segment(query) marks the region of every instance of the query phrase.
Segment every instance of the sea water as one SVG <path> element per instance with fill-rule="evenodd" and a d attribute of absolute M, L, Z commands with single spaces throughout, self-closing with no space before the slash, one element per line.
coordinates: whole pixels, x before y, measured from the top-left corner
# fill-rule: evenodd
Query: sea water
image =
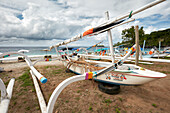
<path fill-rule="evenodd" d="M 20 50 L 29 50 L 29 51 L 27 54 L 26 52 L 23 54 L 28 55 L 56 55 L 56 53 L 55 49 L 53 49 L 50 51 L 43 51 L 43 49 L 49 49 L 49 47 L 0 47 L 0 53 L 13 52 L 18 52 Z M 92 48 L 88 51 L 91 52 L 93 51 L 96 50 L 96 48 Z M 63 48 L 65 47 L 59 47 L 58 50 L 62 49 Z M 82 49 L 80 52 L 79 50 L 79 53 L 83 53 Z M 72 53 L 70 50 L 70 55 Z M 74 47 L 77 48 L 81 48 L 79 47 Z M 82 47 L 85 48 L 89 48 L 87 47 Z M 98 47 L 99 50 L 101 47 Z M 72 48 L 74 48 L 73 46 Z"/>
<path fill-rule="evenodd" d="M 0 53 L 11 52 L 18 52 L 20 50 L 29 50 L 29 52 L 27 53 L 23 53 L 26 55 L 56 55 L 56 53 L 55 49 L 53 49 L 50 51 L 43 51 L 43 49 L 47 49 L 50 47 L 0 47 Z M 90 52 L 94 52 L 96 49 L 96 47 L 94 47 L 89 50 L 87 51 Z M 146 52 L 150 51 L 151 48 L 145 48 L 145 51 L 148 51 Z M 108 47 L 97 47 L 97 49 L 106 48 L 110 48 Z M 85 51 L 80 50 L 79 53 L 85 53 Z M 58 50 L 60 50 L 61 49 L 65 47 L 59 47 Z M 72 52 L 73 51 L 68 52 L 71 54 Z M 74 47 L 77 48 L 81 48 L 79 47 Z M 89 48 L 87 47 L 82 47 L 85 48 Z M 163 48 L 160 49 L 163 50 Z M 73 46 L 72 48 L 74 48 Z M 63 52 L 62 54 L 64 54 Z"/>

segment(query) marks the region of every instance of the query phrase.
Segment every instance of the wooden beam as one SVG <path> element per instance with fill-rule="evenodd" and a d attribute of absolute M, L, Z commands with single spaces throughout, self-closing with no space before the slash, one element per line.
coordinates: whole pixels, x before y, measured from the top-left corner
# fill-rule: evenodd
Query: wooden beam
<path fill-rule="evenodd" d="M 135 26 L 135 36 L 136 50 L 136 56 L 135 65 L 138 65 L 139 59 L 139 33 L 138 26 L 139 25 Z"/>

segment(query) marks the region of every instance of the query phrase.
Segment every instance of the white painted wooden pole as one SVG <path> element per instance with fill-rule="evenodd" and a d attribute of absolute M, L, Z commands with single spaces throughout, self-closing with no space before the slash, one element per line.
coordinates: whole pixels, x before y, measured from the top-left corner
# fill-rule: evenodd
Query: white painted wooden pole
<path fill-rule="evenodd" d="M 66 45 L 67 51 L 67 55 L 69 55 L 69 52 L 67 44 Z"/>
<path fill-rule="evenodd" d="M 5 93 L 6 91 L 5 96 L 4 95 L 3 98 L 1 94 L 0 108 L 0 113 L 7 113 L 8 112 L 8 108 L 9 106 L 10 100 L 12 97 L 12 93 L 15 80 L 16 79 L 12 78 L 9 83 L 6 90 L 6 87 L 5 89 Z M 3 85 L 1 84 L 2 82 L 1 78 L 0 81 L 1 79 L 0 84 L 1 86 L 0 87 L 5 86 L 3 83 Z M 2 91 L 1 89 L 1 93 L 2 95 Z"/>
<path fill-rule="evenodd" d="M 135 65 L 138 65 L 139 59 L 139 33 L 138 26 L 139 25 L 135 26 L 135 35 L 136 49 L 136 56 Z"/>
<path fill-rule="evenodd" d="M 47 113 L 53 113 L 54 106 L 57 99 L 59 95 L 65 87 L 74 82 L 78 81 L 85 80 L 86 74 L 82 74 L 84 75 L 78 75 L 68 78 L 59 84 L 53 92 L 49 100 L 47 108 Z"/>
<path fill-rule="evenodd" d="M 144 58 L 142 56 L 142 54 L 141 47 L 139 45 L 139 51 L 140 59 Z"/>
<path fill-rule="evenodd" d="M 160 49 L 161 45 L 161 41 L 159 41 L 159 47 L 158 58 L 159 60 Z"/>
<path fill-rule="evenodd" d="M 155 0 L 155 1 L 145 5 L 145 6 L 142 7 L 133 11 L 131 15 L 134 15 L 141 12 L 154 6 L 167 0 Z M 103 23 L 102 25 L 105 24 L 109 23 L 113 23 L 123 19 L 127 17 L 129 17 L 129 13 L 126 14 L 121 16 L 117 18 L 116 19 L 116 20 L 108 22 Z"/>
<path fill-rule="evenodd" d="M 144 53 L 145 43 L 146 39 L 145 41 L 144 39 L 143 46 L 143 51 Z"/>
<path fill-rule="evenodd" d="M 0 81 L 0 86 L 1 96 L 1 100 L 2 100 L 6 97 L 7 93 L 6 88 L 3 81 L 2 80 L 1 78 Z M 0 102 L 1 102 L 1 101 L 0 100 Z"/>
<path fill-rule="evenodd" d="M 32 63 L 29 57 L 21 53 L 17 52 L 6 52 L 8 53 L 4 53 L 0 55 L 0 57 L 3 56 L 10 54 L 10 55 L 13 54 L 18 54 L 25 57 L 25 60 L 28 65 L 33 72 L 36 76 L 41 82 L 42 83 L 46 83 L 47 81 L 47 79 L 42 75 L 34 68 Z"/>
<path fill-rule="evenodd" d="M 45 101 L 42 93 L 37 80 L 33 72 L 30 70 L 30 72 L 32 76 L 34 84 L 36 91 L 36 92 L 38 99 L 40 107 L 42 113 L 47 113 L 47 109 Z"/>
<path fill-rule="evenodd" d="M 159 51 L 160 53 L 161 42 L 160 40 L 159 43 Z"/>
<path fill-rule="evenodd" d="M 114 64 L 115 58 L 114 57 L 114 53 L 113 44 L 112 37 L 111 30 L 108 30 L 107 33 L 108 33 L 108 37 L 110 49 L 111 57 L 113 65 Z M 105 16 L 106 20 L 109 20 L 109 15 L 108 10 L 106 13 L 105 11 Z"/>

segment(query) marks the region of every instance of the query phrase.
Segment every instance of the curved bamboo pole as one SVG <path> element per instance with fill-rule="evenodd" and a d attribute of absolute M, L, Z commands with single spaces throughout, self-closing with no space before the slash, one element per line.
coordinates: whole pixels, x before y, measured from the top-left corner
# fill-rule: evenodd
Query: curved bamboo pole
<path fill-rule="evenodd" d="M 8 108 L 9 106 L 10 100 L 12 97 L 12 93 L 15 80 L 16 79 L 12 78 L 9 83 L 7 87 L 7 90 L 2 80 L 0 78 L 0 85 L 1 93 L 0 108 L 0 113 L 7 113 L 8 112 Z"/>
<path fill-rule="evenodd" d="M 4 53 L 0 55 L 0 57 L 7 55 L 11 54 L 9 55 L 14 54 L 18 54 L 24 57 L 26 62 L 30 68 L 36 76 L 41 82 L 42 83 L 46 83 L 47 82 L 47 78 L 46 78 L 37 71 L 33 65 L 30 59 L 29 57 L 28 59 L 28 56 L 18 52 L 6 52 L 8 53 Z"/>
<path fill-rule="evenodd" d="M 52 113 L 54 108 L 54 105 L 59 95 L 64 88 L 70 84 L 77 81 L 85 80 L 86 74 L 82 74 L 84 75 L 77 75 L 69 78 L 60 83 L 53 92 L 49 100 L 47 108 L 47 113 Z"/>

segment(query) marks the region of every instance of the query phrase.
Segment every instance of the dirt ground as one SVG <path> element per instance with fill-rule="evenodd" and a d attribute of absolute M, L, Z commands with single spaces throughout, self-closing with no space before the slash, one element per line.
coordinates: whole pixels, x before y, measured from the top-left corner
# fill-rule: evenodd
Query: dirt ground
<path fill-rule="evenodd" d="M 91 80 L 76 82 L 71 84 L 63 90 L 58 99 L 55 105 L 54 111 L 57 113 L 116 113 L 169 113 L 170 109 L 170 63 L 155 63 L 152 65 L 140 64 L 142 67 L 167 74 L 166 78 L 156 80 L 146 84 L 139 86 L 121 86 L 121 92 L 116 95 L 109 95 L 99 91 L 98 88 L 97 83 Z M 7 86 L 9 80 L 14 77 L 16 79 L 13 91 L 13 96 L 10 103 L 9 109 L 9 113 L 41 113 L 39 106 L 35 90 L 32 82 L 31 75 L 28 73 L 29 69 L 23 62 L 18 64 L 22 66 L 15 68 L 14 63 L 8 63 L 0 64 L 0 67 L 4 67 L 8 71 L 12 70 L 12 72 L 6 72 L 0 73 L 0 77 L 4 82 Z M 48 79 L 47 83 L 40 85 L 44 95 L 47 104 L 51 95 L 54 90 L 58 85 L 60 83 L 64 80 L 74 75 L 73 73 L 65 73 L 66 68 L 62 64 L 61 62 L 49 62 L 44 64 L 42 63 L 35 66 L 40 72 L 42 74 Z M 24 74 L 28 74 L 28 79 L 30 80 L 29 84 L 25 84 L 22 78 Z"/>

